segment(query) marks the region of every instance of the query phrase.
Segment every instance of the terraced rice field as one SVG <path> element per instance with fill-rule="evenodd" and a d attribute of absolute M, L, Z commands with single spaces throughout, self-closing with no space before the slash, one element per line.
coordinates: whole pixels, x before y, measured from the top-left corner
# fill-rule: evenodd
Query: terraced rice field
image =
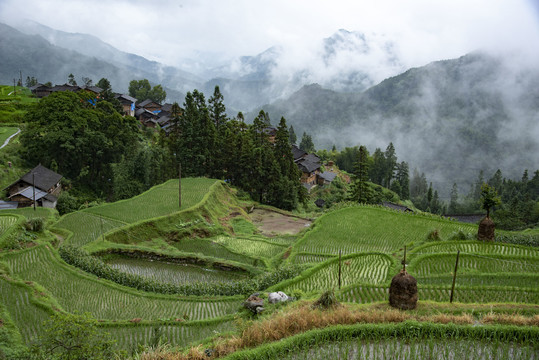
<path fill-rule="evenodd" d="M 521 256 L 539 256 L 539 248 L 534 248 L 510 244 L 480 242 L 475 240 L 470 240 L 466 241 L 459 241 L 437 242 L 421 246 L 410 253 L 416 255 L 436 253 L 455 253 L 460 250 L 461 252 L 470 253 Z"/>
<path fill-rule="evenodd" d="M 56 228 L 69 230 L 73 235 L 67 241 L 72 244 L 82 246 L 98 239 L 104 233 L 131 223 L 160 216 L 168 215 L 195 205 L 200 202 L 216 180 L 201 178 L 187 178 L 182 180 L 182 208 L 178 208 L 178 180 L 170 180 L 149 190 L 142 194 L 133 198 L 90 208 L 77 212 L 68 214 L 63 217 L 55 224 Z"/>
<path fill-rule="evenodd" d="M 82 246 L 92 242 L 98 239 L 105 233 L 116 228 L 127 225 L 125 223 L 84 211 L 80 211 L 65 215 L 55 225 L 55 227 L 67 230 L 74 234 L 66 241 L 77 246 Z"/>
<path fill-rule="evenodd" d="M 42 308 L 32 303 L 31 299 L 32 295 L 28 289 L 21 285 L 14 284 L 4 279 L 0 278 L 0 298 L 10 314 L 11 318 L 19 330 L 25 342 L 29 343 L 35 336 L 41 332 L 43 322 L 49 318 L 49 313 Z"/>
<path fill-rule="evenodd" d="M 116 346 L 121 349 L 134 350 L 140 345 L 150 345 L 155 340 L 156 335 L 160 335 L 164 341 L 179 346 L 185 346 L 195 341 L 219 334 L 220 333 L 230 331 L 234 329 L 234 324 L 230 321 L 212 323 L 201 325 L 184 325 L 180 322 L 176 325 L 163 325 L 159 326 L 143 325 L 116 327 L 108 329 L 104 327 L 103 331 L 109 332 L 111 338 L 117 341 Z"/>
<path fill-rule="evenodd" d="M 379 284 L 386 281 L 388 276 L 388 271 L 393 264 L 392 260 L 389 256 L 381 254 L 364 254 L 343 260 L 342 265 L 342 274 L 341 283 L 343 287 L 357 283 L 372 284 Z M 320 291 L 337 287 L 338 283 L 338 261 L 332 261 L 322 266 L 315 271 L 287 286 L 283 291 L 290 292 L 296 290 L 300 290 L 305 292 Z"/>
<path fill-rule="evenodd" d="M 469 273 L 537 273 L 539 270 L 539 257 L 523 257 L 483 255 L 465 253 L 461 253 L 459 258 L 458 273 L 464 274 Z M 451 274 L 454 270 L 456 258 L 456 254 L 436 254 L 432 255 L 424 255 L 413 260 L 408 269 L 410 274 L 419 276 L 423 276 L 442 274 Z"/>
<path fill-rule="evenodd" d="M 457 285 L 455 289 L 454 298 L 454 302 L 471 303 L 502 303 L 507 302 L 537 304 L 539 303 L 539 289 L 523 289 L 503 287 L 468 287 Z M 362 285 L 351 287 L 342 291 L 338 295 L 339 300 L 344 302 L 363 303 L 367 303 L 383 301 L 388 301 L 389 286 L 374 286 Z M 418 297 L 419 301 L 426 300 L 441 302 L 449 302 L 450 297 L 451 285 L 444 286 L 438 286 L 418 285 Z"/>
<path fill-rule="evenodd" d="M 199 203 L 208 192 L 210 186 L 214 184 L 217 180 L 204 178 L 186 178 L 182 180 L 182 206 L 180 210 L 179 205 L 178 179 L 170 180 L 160 185 L 154 187 L 142 194 L 133 198 L 113 203 L 91 208 L 85 211 L 94 214 L 99 215 L 125 223 L 133 223 L 139 221 L 170 214 L 193 206 Z"/>
<path fill-rule="evenodd" d="M 177 318 L 186 315 L 192 320 L 199 320 L 227 315 L 236 312 L 241 300 L 229 299 L 210 301 L 169 296 L 148 294 L 141 293 L 106 282 L 84 274 L 79 270 L 64 264 L 54 256 L 46 246 L 42 245 L 19 253 L 5 255 L 0 259 L 9 265 L 14 276 L 37 283 L 48 289 L 62 307 L 69 312 L 90 312 L 95 318 L 111 320 L 126 320 L 134 318 L 153 319 L 162 319 Z"/>
<path fill-rule="evenodd" d="M 211 240 L 224 246 L 233 252 L 243 254 L 251 257 L 270 258 L 284 251 L 288 247 L 284 244 L 278 244 L 269 242 L 262 240 L 256 240 L 243 237 L 238 237 L 220 236 Z"/>
<path fill-rule="evenodd" d="M 530 360 L 539 359 L 539 351 L 528 345 L 524 346 L 510 343 L 488 342 L 484 341 L 456 340 L 443 341 L 439 339 L 423 339 L 414 341 L 390 340 L 367 341 L 363 340 L 345 340 L 337 342 L 322 342 L 303 350 L 288 351 L 277 358 L 289 360 L 310 359 L 314 360 L 337 359 L 408 359 L 412 360 L 443 359 L 469 359 L 486 360 L 525 359 Z"/>
<path fill-rule="evenodd" d="M 121 258 L 116 258 L 107 262 L 108 265 L 123 272 L 142 276 L 153 279 L 159 282 L 165 283 L 182 284 L 198 282 L 233 282 L 248 277 L 245 273 L 226 271 L 201 267 L 196 265 L 186 264 L 169 263 L 158 261 L 152 261 L 143 259 Z"/>
<path fill-rule="evenodd" d="M 12 226 L 17 222 L 17 217 L 13 216 L 5 215 L 0 215 L 0 236 L 1 236 Z"/>
<path fill-rule="evenodd" d="M 179 241 L 172 244 L 177 249 L 183 252 L 198 254 L 231 261 L 252 265 L 259 263 L 256 259 L 240 254 L 233 252 L 225 247 L 225 246 L 209 239 L 182 239 Z"/>
<path fill-rule="evenodd" d="M 341 249 L 343 254 L 373 251 L 387 253 L 392 253 L 397 251 L 405 245 L 415 241 L 424 240 L 431 231 L 438 230 L 442 237 L 448 237 L 453 233 L 460 231 L 473 233 L 477 231 L 477 226 L 459 223 L 432 217 L 406 214 L 381 208 L 371 207 L 352 207 L 339 210 L 326 214 L 316 221 L 316 225 L 314 229 L 306 234 L 294 248 L 293 253 L 303 253 L 314 254 L 337 255 Z"/>

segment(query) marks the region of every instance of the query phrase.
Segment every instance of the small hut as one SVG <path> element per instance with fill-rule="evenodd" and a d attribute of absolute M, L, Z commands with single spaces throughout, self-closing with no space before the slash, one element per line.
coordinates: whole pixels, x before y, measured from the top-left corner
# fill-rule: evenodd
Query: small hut
<path fill-rule="evenodd" d="M 411 310 L 416 308 L 418 298 L 417 281 L 416 279 L 407 273 L 405 269 L 402 269 L 398 274 L 393 277 L 389 290 L 389 302 L 392 307 L 398 308 L 404 310 Z"/>

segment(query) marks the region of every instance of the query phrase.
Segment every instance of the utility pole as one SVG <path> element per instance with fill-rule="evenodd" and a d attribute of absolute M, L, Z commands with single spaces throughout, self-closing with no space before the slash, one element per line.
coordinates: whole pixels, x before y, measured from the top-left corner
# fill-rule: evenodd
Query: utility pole
<path fill-rule="evenodd" d="M 100 217 L 101 232 L 102 236 L 103 242 L 105 241 L 104 232 L 103 219 L 101 215 Z"/>
<path fill-rule="evenodd" d="M 182 205 L 182 201 L 181 184 L 181 174 L 182 170 L 181 165 L 181 161 L 179 164 L 179 205 L 180 209 Z"/>
<path fill-rule="evenodd" d="M 403 264 L 403 272 L 406 272 L 406 246 L 404 246 L 404 256 L 402 264 Z"/>
<path fill-rule="evenodd" d="M 33 203 L 34 211 L 36 211 L 36 203 L 35 186 L 35 173 L 32 173 L 33 187 Z"/>
<path fill-rule="evenodd" d="M 450 297 L 450 303 L 452 303 L 453 299 L 455 285 L 457 272 L 459 258 L 460 250 L 458 250 L 456 260 L 454 272 L 453 277 L 451 292 Z"/>
<path fill-rule="evenodd" d="M 339 250 L 339 258 L 338 275 L 338 286 L 339 290 L 341 289 L 341 285 L 342 267 L 341 262 L 342 250 Z"/>

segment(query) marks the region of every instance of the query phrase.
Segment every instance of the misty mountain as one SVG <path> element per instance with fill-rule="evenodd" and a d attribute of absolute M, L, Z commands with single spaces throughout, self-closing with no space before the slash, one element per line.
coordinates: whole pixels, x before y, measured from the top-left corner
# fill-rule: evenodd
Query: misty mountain
<path fill-rule="evenodd" d="M 273 47 L 255 56 L 246 56 L 235 59 L 225 65 L 206 71 L 203 76 L 214 78 L 205 84 L 204 92 L 211 91 L 216 84 L 220 86 L 228 105 L 234 108 L 248 110 L 255 110 L 260 106 L 291 95 L 303 86 L 316 83 L 328 89 L 344 92 L 356 92 L 365 90 L 386 78 L 405 71 L 404 65 L 399 61 L 395 44 L 384 36 L 374 34 L 368 35 L 358 32 L 352 32 L 342 29 L 311 47 L 295 48 Z"/>
<path fill-rule="evenodd" d="M 66 83 L 68 75 L 72 72 L 76 77 L 76 81 L 81 82 L 81 77 L 89 77 L 96 82 L 103 77 L 107 78 L 115 91 L 126 92 L 130 81 L 134 79 L 146 78 L 156 84 L 155 76 L 127 66 L 117 65 L 97 58 L 84 55 L 78 52 L 54 45 L 41 36 L 25 34 L 9 26 L 0 23 L 0 72 L 0 84 L 12 84 L 14 78 L 19 79 L 19 70 L 23 73 L 23 84 L 27 76 L 34 76 L 41 82 L 51 81 L 54 85 Z M 168 99 L 176 99 L 181 102 L 186 94 L 165 87 Z"/>
<path fill-rule="evenodd" d="M 198 86 L 202 83 L 201 79 L 190 73 L 171 66 L 164 65 L 155 61 L 151 61 L 141 56 L 121 51 L 92 35 L 77 33 L 70 33 L 53 29 L 44 25 L 29 20 L 24 22 L 18 29 L 22 32 L 32 35 L 38 35 L 42 37 L 53 45 L 72 50 L 84 55 L 102 60 L 122 68 L 126 69 L 131 73 L 135 75 L 137 79 L 147 78 L 154 83 L 159 83 L 169 88 L 184 92 L 190 91 Z"/>
<path fill-rule="evenodd" d="M 389 142 L 394 142 L 400 159 L 409 162 L 411 169 L 416 168 L 425 173 L 442 193 L 447 195 L 454 181 L 458 183 L 462 195 L 468 192 L 470 183 L 476 179 L 481 168 L 488 179 L 499 167 L 506 177 L 520 177 L 525 168 L 536 170 L 539 166 L 539 68 L 526 68 L 516 63 L 516 59 L 506 59 L 481 53 L 473 53 L 454 60 L 438 61 L 422 67 L 411 69 L 400 75 L 389 78 L 362 93 L 341 93 L 325 89 L 318 85 L 306 86 L 288 98 L 264 107 L 275 123 L 283 115 L 299 136 L 305 131 L 312 135 L 318 148 L 330 148 L 334 144 L 341 148 L 345 146 L 367 145 L 371 153 L 377 146 L 384 150 Z"/>

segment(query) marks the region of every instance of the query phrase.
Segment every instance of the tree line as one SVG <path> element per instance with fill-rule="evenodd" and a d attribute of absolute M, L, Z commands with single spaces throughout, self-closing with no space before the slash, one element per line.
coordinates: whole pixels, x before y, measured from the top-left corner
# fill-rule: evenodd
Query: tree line
<path fill-rule="evenodd" d="M 222 94 L 217 85 L 212 97 L 206 101 L 203 93 L 196 90 L 188 92 L 182 107 L 177 103 L 173 104 L 171 114 L 172 122 L 170 134 L 142 127 L 135 118 L 121 115 L 121 108 L 115 100 L 107 79 L 101 79 L 98 83 L 103 91 L 97 102 L 88 101 L 96 97 L 88 92 L 56 92 L 40 100 L 25 116 L 26 125 L 21 134 L 22 156 L 30 166 L 40 163 L 62 174 L 66 178 L 64 186 L 71 189 L 60 197 L 58 206 L 61 212 L 73 211 L 84 202 L 95 198 L 115 200 L 131 197 L 159 183 L 177 176 L 181 164 L 183 176 L 203 176 L 226 180 L 246 192 L 254 199 L 263 203 L 291 210 L 306 199 L 306 191 L 299 181 L 299 171 L 293 160 L 286 119 L 281 118 L 276 132 L 274 142 L 270 141 L 269 129 L 271 122 L 267 113 L 261 111 L 251 124 L 247 124 L 240 112 L 234 119 L 227 116 Z M 144 81 L 141 87 L 148 90 Z"/>

